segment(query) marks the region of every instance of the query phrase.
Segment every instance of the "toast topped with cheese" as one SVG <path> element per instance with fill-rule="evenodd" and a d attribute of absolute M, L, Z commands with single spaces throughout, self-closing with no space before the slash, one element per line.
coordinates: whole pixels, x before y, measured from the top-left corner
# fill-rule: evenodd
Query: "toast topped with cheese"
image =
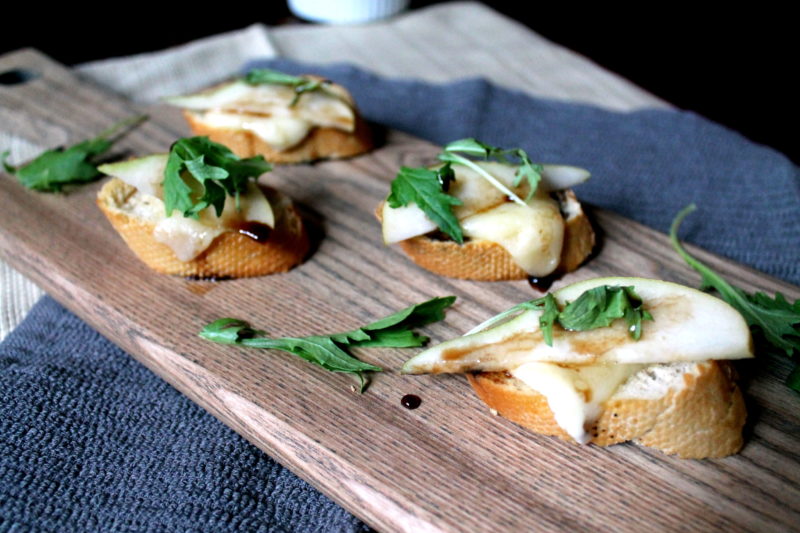
<path fill-rule="evenodd" d="M 583 169 L 559 165 L 513 164 L 505 159 L 497 161 L 474 161 L 462 158 L 455 162 L 448 160 L 450 143 L 440 157 L 445 164 L 416 169 L 402 168 L 392 184 L 392 192 L 376 212 L 382 223 L 383 240 L 387 244 L 398 243 L 415 263 L 437 274 L 464 279 L 491 281 L 542 278 L 575 270 L 591 254 L 595 241 L 591 225 L 570 187 L 587 180 L 590 174 Z M 536 179 L 520 179 L 523 174 L 534 174 Z M 487 146 L 469 139 L 480 146 Z"/>
<path fill-rule="evenodd" d="M 99 170 L 113 177 L 98 193 L 97 204 L 136 255 L 150 267 L 161 273 L 200 278 L 232 278 L 257 276 L 286 271 L 301 262 L 310 247 L 301 217 L 290 199 L 275 189 L 259 185 L 255 179 L 270 167 L 263 159 L 241 160 L 224 147 L 205 138 L 180 139 L 169 154 L 157 154 L 119 163 L 102 165 Z"/>
<path fill-rule="evenodd" d="M 699 291 L 671 283 L 637 278 L 598 278 L 567 286 L 544 298 L 522 304 L 500 318 L 517 315 L 500 324 L 443 343 L 418 354 L 404 365 L 403 373 L 465 373 L 479 397 L 500 414 L 536 432 L 576 442 L 606 445 L 632 440 L 686 458 L 718 457 L 735 453 L 742 447 L 742 429 L 747 413 L 729 361 L 753 357 L 750 331 L 740 314 L 723 301 Z"/>
<path fill-rule="evenodd" d="M 227 146 L 240 157 L 262 156 L 274 163 L 298 163 L 326 159 L 347 158 L 367 152 L 372 148 L 371 134 L 365 121 L 360 116 L 350 93 L 340 85 L 316 76 L 293 76 L 265 69 L 254 69 L 242 78 L 230 81 L 196 93 L 168 98 L 166 102 L 184 109 L 184 115 L 194 135 L 205 135 Z"/>

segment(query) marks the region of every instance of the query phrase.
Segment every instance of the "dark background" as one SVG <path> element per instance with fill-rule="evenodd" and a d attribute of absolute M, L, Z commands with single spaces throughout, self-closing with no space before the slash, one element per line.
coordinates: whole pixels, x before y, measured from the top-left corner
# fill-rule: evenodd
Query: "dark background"
<path fill-rule="evenodd" d="M 692 110 L 739 131 L 752 140 L 778 149 L 798 163 L 800 156 L 793 129 L 798 118 L 794 83 L 798 52 L 791 15 L 784 11 L 721 9 L 691 10 L 653 5 L 622 10 L 579 7 L 545 8 L 533 2 L 483 2 L 532 28 L 536 32 L 587 57 L 680 108 Z M 292 18 L 284 1 L 266 1 L 254 13 L 241 4 L 221 6 L 215 11 L 189 4 L 171 7 L 137 3 L 135 9 L 111 3 L 98 12 L 78 11 L 75 4 L 49 9 L 20 6 L 12 16 L 6 8 L 0 39 L 0 53 L 31 46 L 68 65 L 91 60 L 157 50 L 216 33 L 238 29 L 258 21 L 270 25 L 304 23 Z M 412 0 L 412 9 L 440 2 Z"/>

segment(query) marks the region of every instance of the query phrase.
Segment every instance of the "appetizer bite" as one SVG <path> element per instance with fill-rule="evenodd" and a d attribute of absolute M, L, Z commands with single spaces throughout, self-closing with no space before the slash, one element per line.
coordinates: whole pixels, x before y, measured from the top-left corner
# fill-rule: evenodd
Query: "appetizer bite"
<path fill-rule="evenodd" d="M 479 397 L 495 412 L 535 432 L 582 444 L 591 443 L 605 446 L 630 440 L 685 458 L 721 457 L 738 452 L 742 445 L 742 429 L 746 416 L 743 399 L 727 360 L 753 358 L 751 334 L 742 316 L 728 304 L 708 294 L 673 283 L 637 278 L 597 278 L 570 285 L 539 299 L 520 304 L 485 323 L 463 337 L 444 342 L 417 355 L 404 365 L 403 373 L 465 373 Z"/>
<path fill-rule="evenodd" d="M 100 171 L 113 177 L 98 193 L 97 204 L 134 253 L 151 268 L 161 273 L 201 278 L 232 278 L 265 275 L 288 270 L 302 261 L 309 248 L 308 237 L 301 218 L 290 198 L 273 189 L 259 185 L 256 180 L 272 167 L 260 156 L 242 160 L 225 147 L 204 137 L 184 138 L 173 144 L 169 154 L 158 154 L 99 167 Z"/>
<path fill-rule="evenodd" d="M 519 149 L 506 150 L 486 145 L 473 139 L 465 139 L 448 144 L 439 156 L 441 164 L 427 168 L 402 167 L 391 185 L 391 193 L 376 213 L 382 222 L 383 238 L 386 244 L 398 243 L 415 263 L 437 274 L 458 278 L 485 281 L 515 280 L 529 278 L 539 279 L 575 270 L 591 253 L 595 240 L 591 225 L 574 194 L 569 188 L 589 179 L 589 172 L 578 167 L 533 164 L 525 152 Z M 492 157 L 498 161 L 475 161 L 465 156 Z M 518 158 L 519 164 L 511 164 L 509 157 Z"/>
<path fill-rule="evenodd" d="M 367 152 L 373 147 L 367 123 L 360 117 L 350 93 L 344 88 L 328 80 L 314 76 L 293 76 L 266 69 L 253 69 L 244 77 L 192 94 L 168 98 L 166 102 L 184 109 L 184 116 L 195 135 L 204 135 L 231 148 L 239 157 L 263 156 L 273 163 L 298 163 L 326 159 L 347 158 Z"/>

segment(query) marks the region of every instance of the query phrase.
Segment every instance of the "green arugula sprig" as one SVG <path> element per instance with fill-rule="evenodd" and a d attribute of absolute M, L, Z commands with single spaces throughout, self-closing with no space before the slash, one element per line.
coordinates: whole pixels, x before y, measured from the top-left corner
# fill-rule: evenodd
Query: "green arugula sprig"
<path fill-rule="evenodd" d="M 351 331 L 321 336 L 272 338 L 264 337 L 265 332 L 251 328 L 247 322 L 232 318 L 222 318 L 208 325 L 200 332 L 200 336 L 213 342 L 265 349 L 274 349 L 288 352 L 330 371 L 354 374 L 359 377 L 361 383 L 360 392 L 364 391 L 366 384 L 363 371 L 383 371 L 380 367 L 360 361 L 347 352 L 347 348 L 364 347 L 392 347 L 396 348 L 419 347 L 427 342 L 428 338 L 412 330 L 443 319 L 445 310 L 453 304 L 456 296 L 437 298 L 411 306 L 377 321 Z"/>
<path fill-rule="evenodd" d="M 552 347 L 554 323 L 557 323 L 566 330 L 575 331 L 586 331 L 610 326 L 616 319 L 624 319 L 628 325 L 630 337 L 638 341 L 641 337 L 643 320 L 653 320 L 652 315 L 643 308 L 643 303 L 632 286 L 613 286 L 603 285 L 585 291 L 575 301 L 568 303 L 561 311 L 552 293 L 540 298 L 521 303 L 493 317 L 470 331 L 467 335 L 484 330 L 511 316 L 529 310 L 543 310 L 539 322 L 546 344 Z"/>
<path fill-rule="evenodd" d="M 744 318 L 756 337 L 762 339 L 776 350 L 794 360 L 795 365 L 787 380 L 787 385 L 800 393 L 800 363 L 797 359 L 800 355 L 800 299 L 791 303 L 780 293 L 776 293 L 773 299 L 761 292 L 751 294 L 731 285 L 709 267 L 690 255 L 681 244 L 677 235 L 681 224 L 687 215 L 696 210 L 696 205 L 690 204 L 679 212 L 672 223 L 670 231 L 670 240 L 674 249 L 689 265 L 701 275 L 701 289 L 715 289 L 723 300 L 735 308 Z"/>
<path fill-rule="evenodd" d="M 92 161 L 109 150 L 117 139 L 120 133 L 145 121 L 148 117 L 143 114 L 125 119 L 113 125 L 93 138 L 66 148 L 47 150 L 25 165 L 14 167 L 6 162 L 9 150 L 0 154 L 0 162 L 8 173 L 15 175 L 25 187 L 44 192 L 60 192 L 65 186 L 82 184 L 94 181 L 103 175 Z"/>
<path fill-rule="evenodd" d="M 501 162 L 509 164 L 515 163 L 509 158 L 515 158 L 519 160 L 513 186 L 518 187 L 524 178 L 529 185 L 529 191 L 525 201 L 529 200 L 535 193 L 541 180 L 542 165 L 532 163 L 527 153 L 519 148 L 505 149 L 488 145 L 473 138 L 468 138 L 452 142 L 445 146 L 438 159 L 444 162 L 464 165 L 477 172 L 514 201 L 525 206 L 524 201 L 498 181 L 489 173 L 464 155 L 486 159 L 493 158 Z"/>
<path fill-rule="evenodd" d="M 463 234 L 461 226 L 452 210 L 453 206 L 462 205 L 462 201 L 448 193 L 450 184 L 456 178 L 452 168 L 453 164 L 463 165 L 472 169 L 511 199 L 521 205 L 525 205 L 535 192 L 541 179 L 542 165 L 532 163 L 528 155 L 521 149 L 504 149 L 491 146 L 470 138 L 455 141 L 446 145 L 437 158 L 445 163 L 437 169 L 401 167 L 391 186 L 391 192 L 387 200 L 390 207 L 395 208 L 402 207 L 414 203 L 436 224 L 439 229 L 459 244 L 463 243 Z M 508 164 L 510 156 L 518 158 L 520 162 L 513 185 L 518 186 L 524 178 L 531 187 L 525 202 L 488 172 L 464 155 L 497 159 Z"/>
<path fill-rule="evenodd" d="M 341 98 L 327 89 L 332 83 L 330 80 L 315 80 L 291 75 L 269 69 L 252 69 L 245 76 L 245 82 L 251 85 L 260 85 L 264 84 L 275 85 L 281 85 L 293 88 L 295 95 L 293 99 L 290 103 L 290 107 L 295 106 L 303 94 L 316 91 L 321 91 L 337 98 Z"/>
<path fill-rule="evenodd" d="M 218 216 L 222 213 L 227 195 L 235 197 L 238 210 L 240 195 L 246 192 L 248 180 L 257 178 L 273 168 L 261 155 L 245 159 L 241 159 L 225 146 L 211 141 L 207 136 L 178 139 L 171 147 L 166 165 L 163 186 L 163 191 L 166 214 L 170 216 L 176 208 L 186 217 L 198 218 L 199 212 L 210 206 L 214 207 Z"/>

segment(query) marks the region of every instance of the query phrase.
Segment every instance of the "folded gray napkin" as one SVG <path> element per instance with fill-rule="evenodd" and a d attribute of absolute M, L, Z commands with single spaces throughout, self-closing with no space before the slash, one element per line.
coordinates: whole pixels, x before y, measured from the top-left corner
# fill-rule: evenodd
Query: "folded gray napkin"
<path fill-rule="evenodd" d="M 49 298 L 42 299 L 22 325 L 0 345 L 0 530 L 23 531 L 131 530 L 226 531 L 361 531 L 367 527 L 214 419 Z M 667 111 L 644 111 L 622 114 L 581 105 L 540 100 L 475 79 L 439 86 L 416 82 L 385 80 L 348 66 L 314 67 L 273 60 L 267 65 L 289 72 L 314 72 L 333 78 L 351 89 L 367 119 L 441 143 L 470 135 L 499 146 L 525 148 L 536 160 L 577 164 L 592 169 L 594 179 L 579 188 L 581 198 L 664 231 L 678 209 L 692 200 L 698 203 L 702 213 L 687 220 L 684 237 L 695 243 L 795 283 L 800 282 L 798 263 L 800 188 L 797 169 L 786 158 L 692 114 Z"/>

